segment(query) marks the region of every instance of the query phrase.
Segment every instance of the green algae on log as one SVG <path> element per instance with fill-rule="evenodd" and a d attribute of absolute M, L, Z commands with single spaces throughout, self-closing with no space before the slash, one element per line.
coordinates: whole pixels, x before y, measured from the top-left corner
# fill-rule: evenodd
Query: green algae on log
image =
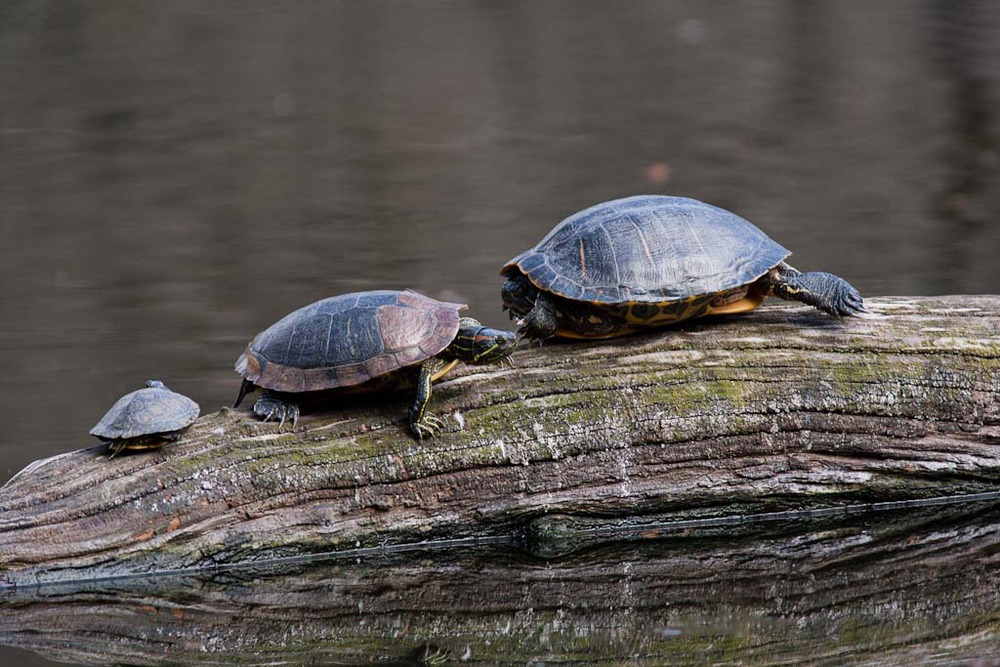
<path fill-rule="evenodd" d="M 703 320 L 641 336 L 604 342 L 554 344 L 517 350 L 514 368 L 467 368 L 436 387 L 433 408 L 444 411 L 448 427 L 437 437 L 420 443 L 410 438 L 403 423 L 405 396 L 391 396 L 303 417 L 295 433 L 259 422 L 246 411 L 223 410 L 200 418 L 181 441 L 157 451 L 109 459 L 100 445 L 32 463 L 0 489 L 0 587 L 211 567 L 369 546 L 409 544 L 428 540 L 509 535 L 545 515 L 642 519 L 693 518 L 994 491 L 1000 475 L 1000 295 L 870 299 L 870 317 L 838 321 L 806 307 L 772 302 L 748 315 Z"/>

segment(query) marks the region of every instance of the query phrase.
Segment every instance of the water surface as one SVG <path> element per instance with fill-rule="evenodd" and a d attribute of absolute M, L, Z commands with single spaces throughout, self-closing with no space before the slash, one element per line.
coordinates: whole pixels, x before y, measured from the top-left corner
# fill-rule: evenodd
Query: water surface
<path fill-rule="evenodd" d="M 317 298 L 347 291 L 406 287 L 467 304 L 487 324 L 503 325 L 497 271 L 504 261 L 535 242 L 564 216 L 602 200 L 643 192 L 692 196 L 736 211 L 793 250 L 796 266 L 843 274 L 866 295 L 1000 292 L 1000 122 L 1000 4 L 985 2 L 699 2 L 493 1 L 379 2 L 101 2 L 9 0 L 0 9 L 0 332 L 0 398 L 8 416 L 0 447 L 0 480 L 34 460 L 91 444 L 87 432 L 117 397 L 153 377 L 196 399 L 207 413 L 233 401 L 239 382 L 231 366 L 250 337 L 278 317 Z"/>

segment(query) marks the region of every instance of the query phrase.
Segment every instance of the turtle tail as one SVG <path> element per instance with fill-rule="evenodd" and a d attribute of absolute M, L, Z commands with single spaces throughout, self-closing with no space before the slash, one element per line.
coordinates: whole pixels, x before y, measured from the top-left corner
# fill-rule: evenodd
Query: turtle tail
<path fill-rule="evenodd" d="M 255 389 L 255 385 L 250 381 L 246 379 L 243 379 L 236 399 L 232 407 L 235 408 L 239 406 L 243 399 L 247 394 Z"/>

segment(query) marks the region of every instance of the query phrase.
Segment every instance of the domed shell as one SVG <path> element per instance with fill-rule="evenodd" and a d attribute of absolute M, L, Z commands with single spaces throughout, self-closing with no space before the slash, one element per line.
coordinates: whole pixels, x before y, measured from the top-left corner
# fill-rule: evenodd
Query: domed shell
<path fill-rule="evenodd" d="M 572 215 L 562 221 L 533 248 L 512 259 L 504 266 L 503 273 L 508 274 L 516 267 L 540 289 L 568 298 L 596 303 L 667 302 L 723 291 L 753 282 L 791 254 L 748 221 L 726 210 L 689 198 L 649 195 L 640 195 L 599 204 Z"/>
<path fill-rule="evenodd" d="M 317 301 L 289 314 L 256 336 L 236 362 L 236 370 L 246 379 L 263 388 L 285 392 L 315 391 L 357 385 L 372 379 L 421 362 L 440 353 L 454 340 L 459 328 L 459 312 L 466 305 L 439 301 L 411 291 L 382 290 L 345 294 Z"/>
<path fill-rule="evenodd" d="M 106 440 L 121 440 L 161 433 L 168 433 L 181 430 L 191 425 L 198 417 L 200 409 L 197 403 L 184 395 L 171 391 L 162 382 L 151 380 L 146 383 L 146 387 L 130 393 L 120 398 L 91 430 L 90 434 Z"/>

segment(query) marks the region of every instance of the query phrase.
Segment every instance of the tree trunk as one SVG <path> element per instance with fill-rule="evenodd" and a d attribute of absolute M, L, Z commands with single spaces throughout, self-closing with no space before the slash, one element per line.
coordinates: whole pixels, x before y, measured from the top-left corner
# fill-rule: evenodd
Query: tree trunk
<path fill-rule="evenodd" d="M 247 411 L 224 410 L 201 417 L 182 440 L 158 450 L 109 458 L 101 445 L 32 463 L 0 489 L 0 585 L 10 586 L 209 567 L 367 547 L 393 547 L 435 540 L 527 534 L 543 542 L 584 525 L 594 535 L 604 527 L 655 521 L 696 519 L 997 490 L 1000 465 L 1000 296 L 870 299 L 871 317 L 838 321 L 805 307 L 771 301 L 750 315 L 697 321 L 677 328 L 609 342 L 549 344 L 515 352 L 515 368 L 465 368 L 436 386 L 431 408 L 446 412 L 446 432 L 421 443 L 410 438 L 404 424 L 406 396 L 386 396 L 303 417 L 294 433 L 254 420 Z"/>

